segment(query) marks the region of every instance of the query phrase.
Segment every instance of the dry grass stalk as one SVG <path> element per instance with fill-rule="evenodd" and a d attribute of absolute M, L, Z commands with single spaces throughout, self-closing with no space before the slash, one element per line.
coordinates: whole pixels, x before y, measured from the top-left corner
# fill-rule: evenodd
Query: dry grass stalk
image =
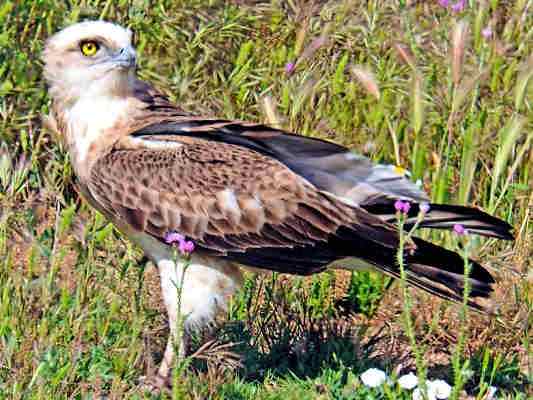
<path fill-rule="evenodd" d="M 395 42 L 394 47 L 402 61 L 403 62 L 408 65 L 415 71 L 416 71 L 416 61 L 414 56 L 409 47 L 401 43 L 396 43 Z"/>
<path fill-rule="evenodd" d="M 207 361 L 208 363 L 219 364 L 223 364 L 226 368 L 235 370 L 243 367 L 241 360 L 241 356 L 230 349 L 234 347 L 240 343 L 220 343 L 215 339 L 209 341 L 204 344 L 194 353 L 190 357 Z"/>
<path fill-rule="evenodd" d="M 414 74 L 413 81 L 412 97 L 413 101 L 413 114 L 412 112 L 413 120 L 413 127 L 417 135 L 421 131 L 424 119 L 424 114 L 423 91 L 423 77 L 420 73 Z"/>
<path fill-rule="evenodd" d="M 309 26 L 309 20 L 305 19 L 296 34 L 295 49 L 294 51 L 296 56 L 298 56 L 302 50 L 305 39 Z"/>
<path fill-rule="evenodd" d="M 271 95 L 265 95 L 261 100 L 261 107 L 263 112 L 266 116 L 268 124 L 278 129 L 281 129 L 282 122 L 282 118 L 278 115 L 277 111 L 277 107 L 275 102 Z"/>

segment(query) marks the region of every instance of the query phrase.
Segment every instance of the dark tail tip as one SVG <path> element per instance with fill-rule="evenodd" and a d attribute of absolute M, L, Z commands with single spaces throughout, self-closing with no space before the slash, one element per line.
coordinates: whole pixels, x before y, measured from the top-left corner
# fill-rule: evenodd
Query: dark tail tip
<path fill-rule="evenodd" d="M 476 208 L 453 205 L 435 204 L 430 204 L 429 211 L 419 225 L 421 227 L 439 229 L 453 229 L 456 224 L 462 225 L 468 232 L 484 236 L 507 240 L 514 240 L 513 227 L 505 221 L 490 215 Z M 383 204 L 378 204 L 365 206 L 365 209 L 371 213 L 379 215 L 387 221 L 391 221 L 395 219 L 395 214 L 394 205 L 391 203 Z M 411 203 L 411 207 L 409 211 L 405 225 L 406 229 L 410 229 L 416 222 L 420 211 L 420 205 L 416 203 Z"/>
<path fill-rule="evenodd" d="M 456 224 L 462 225 L 467 231 L 484 236 L 494 237 L 505 240 L 514 240 L 514 236 L 512 233 L 513 227 L 505 221 L 491 215 L 473 207 L 467 207 L 454 205 L 434 204 L 430 204 L 430 211 L 421 223 L 422 227 L 446 229 L 451 229 Z M 418 204 L 413 207 L 414 217 L 418 214 L 419 210 Z"/>
<path fill-rule="evenodd" d="M 408 280 L 414 285 L 440 297 L 457 302 L 462 302 L 465 288 L 465 261 L 459 254 L 414 237 L 417 248 L 414 253 L 405 256 L 408 273 Z M 476 310 L 487 312 L 485 308 L 471 299 L 476 297 L 487 298 L 491 295 L 493 289 L 492 285 L 495 281 L 491 274 L 482 266 L 469 258 L 470 271 L 468 275 L 469 295 L 468 305 Z"/>

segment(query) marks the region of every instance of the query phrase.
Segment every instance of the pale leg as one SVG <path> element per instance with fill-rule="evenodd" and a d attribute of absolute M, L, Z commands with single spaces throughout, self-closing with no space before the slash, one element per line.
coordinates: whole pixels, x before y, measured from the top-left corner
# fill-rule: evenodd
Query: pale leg
<path fill-rule="evenodd" d="M 163 358 L 160 365 L 157 378 L 163 382 L 169 378 L 171 369 L 174 361 L 176 349 L 178 350 L 178 357 L 182 358 L 186 356 L 186 341 L 185 322 L 187 317 L 192 311 L 185 301 L 184 291 L 186 275 L 184 275 L 183 266 L 180 262 L 176 265 L 172 260 L 162 260 L 158 264 L 161 282 L 162 295 L 166 307 L 168 318 L 170 332 Z M 181 313 L 177 308 L 181 301 Z"/>
<path fill-rule="evenodd" d="M 194 256 L 183 275 L 183 263 L 166 259 L 158 261 L 162 293 L 168 316 L 170 333 L 163 359 L 158 371 L 157 382 L 163 384 L 168 381 L 177 351 L 177 356 L 181 358 L 185 357 L 189 340 L 189 332 L 193 329 L 200 329 L 213 322 L 217 311 L 226 309 L 228 297 L 233 293 L 242 281 L 242 277 L 238 268 L 225 263 L 219 263 L 211 267 L 206 265 L 208 260 L 198 256 Z"/>

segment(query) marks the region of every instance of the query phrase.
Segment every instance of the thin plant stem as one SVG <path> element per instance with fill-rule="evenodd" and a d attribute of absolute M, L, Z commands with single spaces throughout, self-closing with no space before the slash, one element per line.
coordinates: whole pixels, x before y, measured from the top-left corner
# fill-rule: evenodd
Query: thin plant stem
<path fill-rule="evenodd" d="M 173 259 L 176 272 L 178 272 L 180 262 L 184 262 L 179 279 L 179 282 L 174 282 L 177 293 L 177 304 L 176 333 L 172 339 L 172 344 L 174 347 L 174 351 L 177 355 L 173 371 L 173 391 L 176 392 L 180 385 L 177 382 L 179 378 L 190 362 L 190 361 L 184 354 L 183 357 L 179 357 L 181 348 L 178 340 L 183 341 L 185 330 L 185 317 L 182 313 L 181 306 L 182 302 L 183 286 L 186 272 L 190 263 L 190 258 L 180 257 L 178 251 L 174 247 Z"/>
<path fill-rule="evenodd" d="M 424 349 L 417 344 L 414 324 L 411 315 L 412 305 L 412 301 L 407 284 L 407 275 L 404 260 L 404 251 L 405 243 L 409 241 L 412 234 L 417 228 L 421 220 L 421 214 L 408 234 L 404 230 L 405 215 L 400 213 L 398 220 L 399 244 L 397 254 L 397 260 L 400 271 L 400 283 L 403 294 L 404 301 L 403 303 L 402 322 L 412 348 L 415 355 L 415 359 L 420 388 L 423 394 L 427 393 L 426 377 L 427 373 L 425 363 L 423 357 Z"/>
<path fill-rule="evenodd" d="M 468 241 L 463 251 L 464 269 L 464 280 L 463 301 L 460 309 L 459 318 L 460 330 L 457 344 L 455 347 L 452 357 L 452 367 L 454 375 L 454 386 L 451 395 L 451 400 L 457 400 L 461 391 L 464 386 L 466 374 L 469 366 L 469 362 L 466 358 L 463 364 L 461 362 L 466 341 L 468 337 L 467 333 L 468 311 L 468 302 L 471 289 L 469 278 L 471 267 L 468 256 L 469 252 L 469 243 Z"/>

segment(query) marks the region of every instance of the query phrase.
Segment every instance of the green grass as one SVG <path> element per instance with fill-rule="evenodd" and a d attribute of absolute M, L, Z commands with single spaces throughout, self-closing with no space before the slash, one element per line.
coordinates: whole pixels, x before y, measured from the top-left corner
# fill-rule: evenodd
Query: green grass
<path fill-rule="evenodd" d="M 463 13 L 455 14 L 432 1 L 217 1 L 86 1 L 78 2 L 6 0 L 0 4 L 0 399 L 151 398 L 140 391 L 137 378 L 154 369 L 162 354 L 167 333 L 154 266 L 139 264 L 142 255 L 79 197 L 66 154 L 40 120 L 48 111 L 48 99 L 41 73 L 40 53 L 44 39 L 66 25 L 87 18 L 104 18 L 133 28 L 139 53 L 141 77 L 152 82 L 190 113 L 267 122 L 288 130 L 335 141 L 379 161 L 405 166 L 419 179 L 435 201 L 477 205 L 510 222 L 516 228 L 515 244 L 470 238 L 471 254 L 489 266 L 499 281 L 493 299 L 499 305 L 495 318 L 470 313 L 461 330 L 458 325 L 460 308 L 411 290 L 413 329 L 430 378 L 444 378 L 453 383 L 452 355 L 457 341 L 466 339 L 458 359 L 467 394 L 481 400 L 488 385 L 499 386 L 502 398 L 525 399 L 533 379 L 531 261 L 533 257 L 532 131 L 533 5 L 530 0 L 470 2 Z M 214 339 L 179 375 L 173 394 L 162 398 L 271 399 L 409 399 L 411 395 L 393 385 L 371 390 L 362 385 L 358 375 L 370 366 L 403 373 L 415 368 L 413 348 L 402 326 L 401 287 L 376 274 L 326 273 L 312 278 L 250 275 L 217 329 L 196 339 L 197 346 Z M 460 243 L 448 233 L 423 233 L 439 243 L 458 250 Z M 481 31 L 492 25 L 493 38 L 485 39 Z M 297 62 L 293 74 L 284 72 L 287 62 Z M 361 76 L 361 71 L 371 72 L 377 85 Z"/>

